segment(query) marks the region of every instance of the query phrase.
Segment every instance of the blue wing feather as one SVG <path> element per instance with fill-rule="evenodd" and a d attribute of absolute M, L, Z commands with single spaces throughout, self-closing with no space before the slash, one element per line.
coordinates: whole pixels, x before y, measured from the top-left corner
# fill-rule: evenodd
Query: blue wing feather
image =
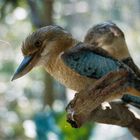
<path fill-rule="evenodd" d="M 65 64 L 72 69 L 81 75 L 86 76 L 91 78 L 95 78 L 98 79 L 110 72 L 119 69 L 119 65 L 120 66 L 117 61 L 112 59 L 108 57 L 105 57 L 94 52 L 95 51 L 91 51 L 83 50 L 85 51 L 80 51 L 65 53 L 63 54 L 62 58 Z"/>

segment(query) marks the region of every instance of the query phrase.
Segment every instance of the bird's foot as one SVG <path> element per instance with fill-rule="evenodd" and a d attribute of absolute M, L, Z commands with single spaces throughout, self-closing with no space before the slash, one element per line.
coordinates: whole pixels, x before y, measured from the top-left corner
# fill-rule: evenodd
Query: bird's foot
<path fill-rule="evenodd" d="M 105 110 L 109 108 L 110 109 L 112 109 L 111 104 L 110 106 L 109 102 L 105 102 L 101 103 L 102 110 Z"/>

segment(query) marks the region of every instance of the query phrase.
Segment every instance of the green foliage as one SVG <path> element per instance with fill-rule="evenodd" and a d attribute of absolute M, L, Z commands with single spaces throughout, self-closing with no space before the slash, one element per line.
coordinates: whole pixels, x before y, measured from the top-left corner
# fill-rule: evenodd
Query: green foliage
<path fill-rule="evenodd" d="M 58 113 L 60 114 L 56 115 L 57 119 L 56 117 L 56 121 L 63 134 L 64 138 L 64 140 L 87 140 L 89 138 L 93 125 L 94 124 L 87 124 L 83 126 L 80 128 L 73 128 L 70 124 L 66 122 L 66 114 L 64 113 Z"/>
<path fill-rule="evenodd" d="M 0 68 L 0 73 L 2 74 L 3 73 L 5 75 L 9 74 L 7 75 L 11 76 L 9 75 L 14 72 L 15 66 L 14 66 L 12 61 L 3 61 L 1 65 L 3 66 Z"/>

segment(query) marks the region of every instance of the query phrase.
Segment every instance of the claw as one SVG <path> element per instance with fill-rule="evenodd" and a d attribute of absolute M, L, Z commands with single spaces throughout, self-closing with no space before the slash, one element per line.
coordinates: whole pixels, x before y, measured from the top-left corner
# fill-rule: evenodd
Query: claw
<path fill-rule="evenodd" d="M 110 109 L 112 109 L 111 104 L 110 106 L 109 102 L 103 102 L 102 104 L 101 102 L 102 109 L 105 110 L 109 108 Z"/>

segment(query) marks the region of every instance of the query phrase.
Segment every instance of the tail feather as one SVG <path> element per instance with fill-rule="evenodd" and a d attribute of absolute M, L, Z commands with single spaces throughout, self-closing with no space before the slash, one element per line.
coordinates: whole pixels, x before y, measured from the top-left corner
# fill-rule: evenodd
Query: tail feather
<path fill-rule="evenodd" d="M 140 108 L 140 97 L 135 96 L 127 94 L 125 94 L 122 98 L 123 102 L 128 103 L 136 107 Z"/>

